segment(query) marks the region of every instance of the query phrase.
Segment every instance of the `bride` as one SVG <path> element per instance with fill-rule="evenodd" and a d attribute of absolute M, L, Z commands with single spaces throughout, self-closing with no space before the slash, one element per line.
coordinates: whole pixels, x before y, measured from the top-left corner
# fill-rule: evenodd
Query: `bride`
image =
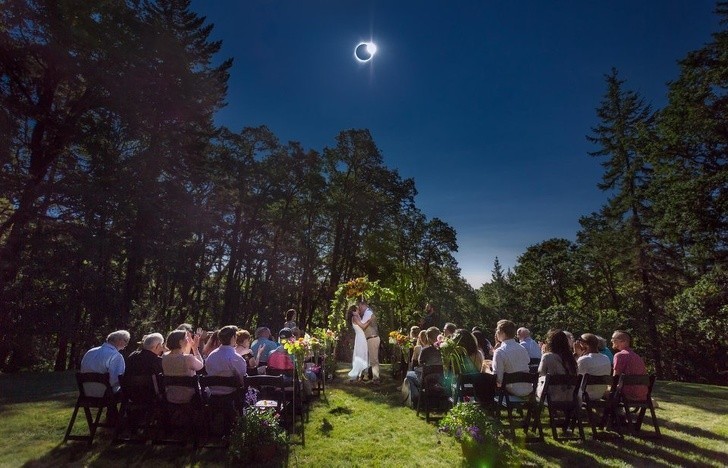
<path fill-rule="evenodd" d="M 363 330 L 369 326 L 369 321 L 362 323 L 357 306 L 353 305 L 348 309 L 348 315 L 355 332 L 355 338 L 352 362 L 352 369 L 348 374 L 350 383 L 361 379 L 361 375 L 369 366 L 367 341 Z"/>

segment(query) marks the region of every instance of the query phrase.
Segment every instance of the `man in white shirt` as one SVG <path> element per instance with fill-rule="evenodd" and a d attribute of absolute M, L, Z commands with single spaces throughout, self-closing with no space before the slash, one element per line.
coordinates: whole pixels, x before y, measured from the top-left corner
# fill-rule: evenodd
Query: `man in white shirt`
<path fill-rule="evenodd" d="M 125 361 L 120 351 L 126 347 L 130 340 L 130 333 L 125 330 L 119 330 L 109 334 L 105 343 L 86 352 L 81 362 L 80 373 L 109 373 L 109 383 L 116 396 L 117 404 L 120 400 L 120 391 L 119 376 L 125 373 Z M 94 397 L 102 397 L 107 389 L 104 385 L 94 382 L 84 383 L 84 391 L 87 396 Z M 118 419 L 118 410 L 115 403 L 107 407 L 107 422 L 114 425 Z"/>
<path fill-rule="evenodd" d="M 524 327 L 522 327 L 517 330 L 517 335 L 520 345 L 525 348 L 528 353 L 530 359 L 540 359 L 542 354 L 540 347 L 530 336 L 530 330 Z"/>
<path fill-rule="evenodd" d="M 247 371 L 247 366 L 244 358 L 235 352 L 235 339 L 238 328 L 232 324 L 219 329 L 218 335 L 221 345 L 210 353 L 205 362 L 205 368 L 208 376 L 237 376 L 242 384 Z M 229 387 L 221 387 L 211 386 L 210 391 L 211 395 L 226 395 L 231 393 L 235 390 Z"/>
<path fill-rule="evenodd" d="M 125 361 L 120 351 L 126 347 L 130 340 L 130 333 L 125 330 L 119 330 L 109 334 L 105 343 L 86 352 L 81 362 L 80 372 L 85 373 L 109 373 L 109 382 L 114 392 L 118 392 L 120 388 L 119 380 L 119 376 L 125 373 Z M 84 386 L 85 391 L 88 396 L 97 397 L 103 396 L 105 389 L 103 385 L 96 383 L 89 383 Z"/>
<path fill-rule="evenodd" d="M 523 372 L 529 372 L 529 365 L 530 359 L 527 351 L 523 347 L 516 343 L 514 338 L 517 330 L 515 324 L 508 320 L 501 320 L 497 323 L 496 332 L 496 339 L 502 343 L 494 351 L 492 366 L 493 371 L 497 378 L 498 387 L 502 384 L 503 376 L 506 373 Z M 507 385 L 508 392 L 517 396 L 527 396 L 533 391 L 533 387 L 530 383 L 521 382 Z"/>

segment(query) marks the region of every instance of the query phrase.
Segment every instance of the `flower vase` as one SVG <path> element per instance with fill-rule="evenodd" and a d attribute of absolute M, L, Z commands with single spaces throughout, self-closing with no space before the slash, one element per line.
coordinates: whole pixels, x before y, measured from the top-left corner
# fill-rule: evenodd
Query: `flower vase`
<path fill-rule="evenodd" d="M 467 463 L 467 466 L 476 467 L 492 467 L 497 465 L 494 455 L 495 455 L 495 448 L 485 443 L 480 443 L 473 440 L 463 440 L 461 443 L 461 447 L 463 456 Z"/>

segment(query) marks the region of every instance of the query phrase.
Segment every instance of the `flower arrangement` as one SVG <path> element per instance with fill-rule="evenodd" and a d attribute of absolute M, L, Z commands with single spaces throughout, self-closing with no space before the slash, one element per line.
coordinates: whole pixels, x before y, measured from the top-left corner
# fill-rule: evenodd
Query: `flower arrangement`
<path fill-rule="evenodd" d="M 331 315 L 328 321 L 335 330 L 340 331 L 346 327 L 346 323 L 345 314 L 348 307 L 356 303 L 357 299 L 362 298 L 368 301 L 373 298 L 377 298 L 380 301 L 392 301 L 394 298 L 394 293 L 388 288 L 383 287 L 379 285 L 379 280 L 371 281 L 366 276 L 353 279 L 339 285 L 335 292 L 331 304 Z"/>
<path fill-rule="evenodd" d="M 339 337 L 337 333 L 329 328 L 325 329 L 321 328 L 313 329 L 313 336 L 317 338 L 320 344 L 319 348 L 313 348 L 314 356 L 318 353 L 323 353 L 326 379 L 329 379 L 333 377 L 336 366 L 336 349 Z"/>
<path fill-rule="evenodd" d="M 465 455 L 472 466 L 490 466 L 507 465 L 512 456 L 513 448 L 508 437 L 499 421 L 488 415 L 478 403 L 473 402 L 457 403 L 439 422 L 438 433 L 445 434 L 452 436 L 461 444 Z"/>
<path fill-rule="evenodd" d="M 299 381 L 303 382 L 306 378 L 303 364 L 310 353 L 312 349 L 310 338 L 303 337 L 298 339 L 292 338 L 284 342 L 283 345 L 286 351 L 294 357 L 294 362 Z"/>
<path fill-rule="evenodd" d="M 408 335 L 406 335 L 397 330 L 395 330 L 389 333 L 389 343 L 395 346 L 401 350 L 402 356 L 405 363 L 409 360 L 409 350 L 414 346 Z"/>
<path fill-rule="evenodd" d="M 446 338 L 441 336 L 435 344 L 435 347 L 439 348 L 442 358 L 444 367 L 452 373 L 456 375 L 462 373 L 465 369 L 465 360 L 467 357 L 467 352 L 460 344 L 450 337 Z"/>
<path fill-rule="evenodd" d="M 246 404 L 249 405 L 237 419 L 230 435 L 228 450 L 228 455 L 233 462 L 240 462 L 247 463 L 256 459 L 263 461 L 260 457 L 271 456 L 286 446 L 286 434 L 284 429 L 280 424 L 280 415 L 272 409 L 259 409 L 254 406 L 257 399 L 257 391 L 250 387 L 245 398 Z"/>

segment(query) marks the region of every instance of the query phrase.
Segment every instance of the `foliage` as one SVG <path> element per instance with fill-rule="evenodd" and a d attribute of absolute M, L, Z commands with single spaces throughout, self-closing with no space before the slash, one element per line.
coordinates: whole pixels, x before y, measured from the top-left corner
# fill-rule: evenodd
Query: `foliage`
<path fill-rule="evenodd" d="M 528 328 L 542 338 L 547 330 L 554 327 L 608 336 L 616 329 L 628 329 L 634 336 L 636 349 L 661 378 L 705 382 L 724 383 L 726 342 L 720 335 L 728 306 L 725 273 L 728 269 L 728 177 L 725 123 L 728 82 L 728 2 L 719 2 L 717 10 L 722 25 L 709 43 L 680 60 L 680 75 L 669 84 L 667 106 L 654 110 L 614 69 L 605 76 L 606 91 L 596 110 L 598 121 L 588 138 L 595 146 L 590 155 L 599 159 L 605 171 L 598 187 L 610 196 L 601 209 L 581 218 L 576 243 L 561 239 L 550 239 L 527 248 L 511 274 L 504 274 L 496 263 L 492 281 L 478 290 L 478 298 L 490 316 L 500 315 Z"/>
<path fill-rule="evenodd" d="M 454 375 L 458 375 L 466 371 L 466 360 L 469 359 L 465 348 L 459 344 L 459 340 L 457 341 L 451 337 L 445 337 L 441 335 L 437 342 L 433 345 L 440 350 L 444 368 L 450 373 Z"/>
<path fill-rule="evenodd" d="M 382 303 L 393 300 L 394 296 L 392 291 L 388 288 L 381 286 L 379 280 L 371 281 L 366 277 L 359 277 L 339 285 L 334 294 L 334 297 L 331 303 L 331 314 L 329 320 L 333 328 L 339 331 L 345 329 L 348 325 L 346 322 L 346 311 L 350 306 L 355 304 L 358 298 L 362 298 L 369 301 L 375 298 Z"/>
<path fill-rule="evenodd" d="M 279 323 L 281 311 L 296 308 L 299 328 L 339 327 L 340 323 L 329 324 L 333 292 L 343 279 L 367 275 L 387 287 L 399 287 L 397 300 L 377 303 L 380 322 L 391 330 L 436 293 L 454 300 L 472 293 L 460 287 L 452 253 L 457 249 L 454 230 L 441 220 L 429 220 L 414 206 L 415 182 L 386 167 L 368 129 L 350 129 L 334 135 L 332 147 L 305 150 L 298 142 L 283 143 L 266 127 L 246 127 L 236 132 L 213 126 L 213 113 L 224 104 L 230 61 L 219 57 L 222 42 L 210 40 L 213 27 L 191 11 L 189 0 L 134 2 L 61 2 L 14 0 L 0 8 L 0 109 L 2 114 L 0 160 L 0 322 L 0 369 L 7 371 L 27 368 L 60 370 L 77 366 L 83 352 L 115 328 L 127 328 L 137 337 L 156 330 L 164 333 L 185 321 L 207 329 L 231 322 L 246 328 Z"/>
<path fill-rule="evenodd" d="M 259 409 L 254 406 L 257 397 L 255 389 L 250 388 L 246 397 L 246 403 L 251 405 L 246 408 L 241 416 L 237 418 L 230 435 L 228 450 L 228 454 L 232 461 L 245 463 L 254 460 L 256 451 L 267 446 L 274 446 L 277 451 L 285 448 L 287 440 L 285 430 L 280 424 L 280 415 L 272 409 Z"/>

